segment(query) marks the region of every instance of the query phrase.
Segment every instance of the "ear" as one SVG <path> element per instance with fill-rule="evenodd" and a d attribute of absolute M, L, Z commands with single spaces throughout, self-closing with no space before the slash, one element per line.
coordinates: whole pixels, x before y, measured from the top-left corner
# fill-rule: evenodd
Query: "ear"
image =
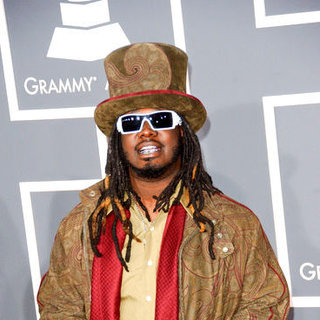
<path fill-rule="evenodd" d="M 183 137 L 184 135 L 184 133 L 181 125 L 180 124 L 178 128 L 179 128 L 180 137 Z"/>

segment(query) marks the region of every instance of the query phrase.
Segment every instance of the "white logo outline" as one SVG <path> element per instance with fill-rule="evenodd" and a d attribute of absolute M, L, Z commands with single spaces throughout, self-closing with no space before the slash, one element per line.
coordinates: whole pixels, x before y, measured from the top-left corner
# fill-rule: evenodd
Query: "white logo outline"
<path fill-rule="evenodd" d="M 304 107 L 308 105 L 316 104 L 320 104 L 320 92 L 311 92 L 313 93 L 291 94 L 287 95 L 269 96 L 262 97 L 264 117 L 266 139 L 268 159 L 269 174 L 271 193 L 274 221 L 274 227 L 276 239 L 277 254 L 279 262 L 286 278 L 290 293 L 292 288 L 291 281 L 290 266 L 287 241 L 284 211 L 280 170 L 280 166 L 275 116 L 275 108 L 294 106 L 300 106 Z M 291 296 L 291 307 L 320 307 L 320 296 Z"/>
<path fill-rule="evenodd" d="M 256 25 L 256 28 L 265 28 L 286 26 L 303 24 L 316 23 L 320 22 L 320 11 L 313 11 L 296 13 L 273 15 L 266 15 L 265 4 L 265 0 L 254 0 L 254 9 Z"/>

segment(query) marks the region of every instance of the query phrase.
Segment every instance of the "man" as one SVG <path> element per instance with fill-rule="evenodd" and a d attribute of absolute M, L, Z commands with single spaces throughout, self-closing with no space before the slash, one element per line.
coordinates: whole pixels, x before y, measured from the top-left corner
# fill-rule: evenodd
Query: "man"
<path fill-rule="evenodd" d="M 122 48 L 110 54 L 104 62 L 109 84 L 110 98 L 98 105 L 95 114 L 96 123 L 109 139 L 108 157 L 105 180 L 81 192 L 81 203 L 61 222 L 51 255 L 50 267 L 40 286 L 39 301 L 41 319 L 146 319 L 287 319 L 289 304 L 289 292 L 284 277 L 269 243 L 257 218 L 249 209 L 227 197 L 212 185 L 211 179 L 203 167 L 199 143 L 195 133 L 205 122 L 206 112 L 201 102 L 194 97 L 185 93 L 187 57 L 181 50 L 167 44 L 141 43 Z"/>

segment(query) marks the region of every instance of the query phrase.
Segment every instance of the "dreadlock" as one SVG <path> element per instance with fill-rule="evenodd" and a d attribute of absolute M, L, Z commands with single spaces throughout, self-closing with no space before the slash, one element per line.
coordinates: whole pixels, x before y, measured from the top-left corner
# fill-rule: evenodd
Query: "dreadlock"
<path fill-rule="evenodd" d="M 130 259 L 131 245 L 133 239 L 140 242 L 138 238 L 134 236 L 131 223 L 126 214 L 125 209 L 129 209 L 131 205 L 132 199 L 135 199 L 146 214 L 146 218 L 150 221 L 150 216 L 140 197 L 133 189 L 129 178 L 128 167 L 124 158 L 121 142 L 121 135 L 114 125 L 109 143 L 106 170 L 106 176 L 101 194 L 96 207 L 88 221 L 90 238 L 92 249 L 98 257 L 102 256 L 97 247 L 106 221 L 106 210 L 110 204 L 115 216 L 112 228 L 112 237 L 114 242 L 117 255 L 123 267 L 128 271 L 127 263 Z M 213 186 L 211 178 L 205 170 L 203 165 L 199 141 L 196 135 L 190 127 L 187 121 L 181 116 L 183 134 L 181 146 L 181 168 L 179 172 L 175 177 L 156 199 L 156 203 L 154 211 L 161 210 L 168 212 L 170 207 L 170 198 L 175 191 L 178 184 L 181 180 L 181 185 L 178 194 L 172 205 L 178 204 L 185 188 L 188 204 L 193 214 L 193 219 L 199 228 L 201 233 L 206 231 L 206 223 L 210 229 L 209 252 L 212 259 L 215 259 L 213 250 L 214 232 L 214 226 L 213 222 L 201 213 L 204 206 L 204 198 L 206 193 L 210 196 L 221 191 Z M 125 260 L 122 256 L 116 232 L 116 226 L 118 221 L 120 221 L 124 231 L 129 237 L 128 245 L 126 249 Z"/>

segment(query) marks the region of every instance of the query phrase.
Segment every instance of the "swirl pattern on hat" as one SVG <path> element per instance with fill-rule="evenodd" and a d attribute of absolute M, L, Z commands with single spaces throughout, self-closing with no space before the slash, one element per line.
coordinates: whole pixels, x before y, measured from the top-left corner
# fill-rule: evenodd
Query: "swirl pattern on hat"
<path fill-rule="evenodd" d="M 171 77 L 172 73 L 168 57 L 160 47 L 154 44 L 149 44 L 148 46 L 141 44 L 134 44 L 126 52 L 123 61 L 124 68 L 123 73 L 113 62 L 107 62 L 105 66 L 108 76 L 110 95 L 113 96 L 122 95 L 131 92 L 136 92 L 148 90 L 165 90 L 169 88 L 171 81 Z"/>

